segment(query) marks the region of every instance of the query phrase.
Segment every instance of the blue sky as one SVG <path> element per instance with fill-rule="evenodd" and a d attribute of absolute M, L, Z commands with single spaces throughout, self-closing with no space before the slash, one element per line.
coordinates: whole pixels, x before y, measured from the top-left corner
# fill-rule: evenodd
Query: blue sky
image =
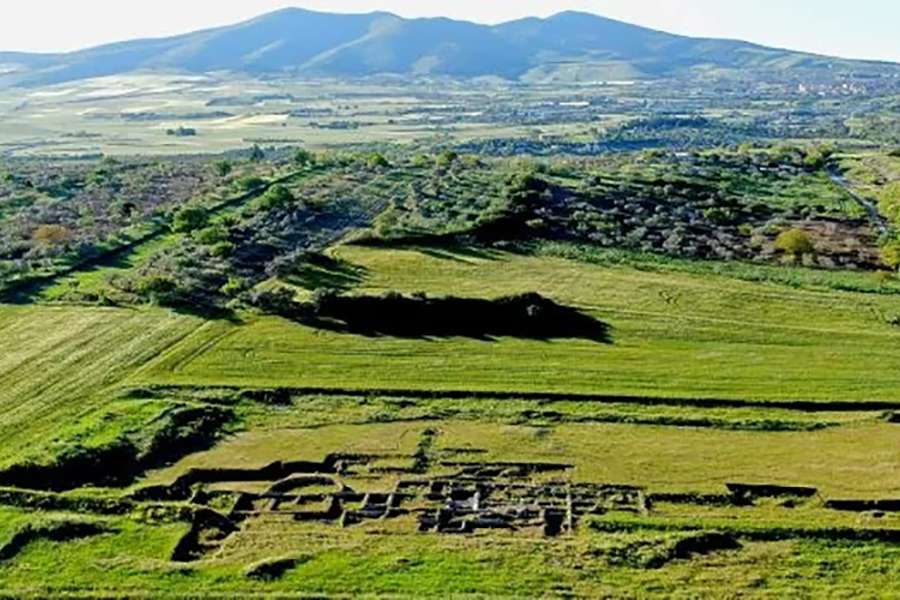
<path fill-rule="evenodd" d="M 277 8 L 294 6 L 338 12 L 366 12 L 383 9 L 405 16 L 446 16 L 483 22 L 497 22 L 532 15 L 543 16 L 570 9 L 585 11 L 686 35 L 738 38 L 764 44 L 855 58 L 873 58 L 900 61 L 900 0 L 453 0 L 97 0 L 28 0 L 14 3 L 14 10 L 5 6 L 0 21 L 0 50 L 56 51 L 67 50 L 123 39 L 167 35 L 239 21 Z"/>

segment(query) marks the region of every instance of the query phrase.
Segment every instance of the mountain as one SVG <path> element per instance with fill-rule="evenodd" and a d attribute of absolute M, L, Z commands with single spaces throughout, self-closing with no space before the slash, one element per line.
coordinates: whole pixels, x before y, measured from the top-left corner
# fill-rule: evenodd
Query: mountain
<path fill-rule="evenodd" d="M 565 12 L 545 19 L 528 18 L 492 26 L 441 18 L 406 19 L 384 12 L 354 15 L 330 14 L 289 7 L 243 23 L 166 38 L 122 42 L 69 53 L 51 54 L 0 53 L 0 83 L 7 85 L 42 85 L 143 70 L 173 70 L 189 72 L 235 71 L 258 75 L 278 74 L 302 76 L 357 77 L 384 74 L 467 77 L 494 76 L 523 81 L 590 80 L 671 77 L 753 71 L 777 76 L 805 73 L 850 74 L 898 77 L 900 65 L 873 61 L 852 61 L 772 48 L 734 40 L 690 38 L 641 27 L 585 13 Z"/>

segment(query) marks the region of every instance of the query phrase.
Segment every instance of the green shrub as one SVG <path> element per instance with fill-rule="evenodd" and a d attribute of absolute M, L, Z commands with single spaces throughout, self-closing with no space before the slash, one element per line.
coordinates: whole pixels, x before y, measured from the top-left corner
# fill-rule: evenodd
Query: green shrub
<path fill-rule="evenodd" d="M 802 230 L 794 228 L 783 232 L 778 236 L 775 242 L 775 247 L 791 257 L 798 257 L 813 253 L 815 249 L 814 245 L 808 234 Z"/>
<path fill-rule="evenodd" d="M 233 169 L 232 163 L 226 160 L 215 162 L 214 167 L 217 174 L 222 177 L 225 177 L 231 173 Z"/>
<path fill-rule="evenodd" d="M 203 245 L 211 246 L 224 240 L 227 238 L 227 231 L 221 226 L 217 225 L 213 225 L 194 231 L 192 236 L 194 240 Z"/>
<path fill-rule="evenodd" d="M 829 158 L 834 154 L 834 148 L 829 145 L 818 145 L 811 148 L 807 149 L 803 161 L 805 166 L 812 169 L 819 169 L 824 167 Z"/>
<path fill-rule="evenodd" d="M 172 230 L 179 233 L 188 233 L 205 227 L 209 218 L 207 210 L 201 207 L 186 207 L 177 211 L 174 216 L 172 222 Z"/>
<path fill-rule="evenodd" d="M 292 193 L 284 185 L 274 185 L 253 203 L 256 210 L 269 210 L 281 208 L 285 208 L 293 204 L 296 200 Z"/>
<path fill-rule="evenodd" d="M 210 253 L 214 256 L 218 258 L 224 258 L 229 256 L 235 251 L 235 246 L 232 242 L 223 241 L 212 245 L 210 249 Z"/>
<path fill-rule="evenodd" d="M 458 159 L 459 157 L 457 153 L 452 151 L 446 150 L 448 151 L 441 152 L 436 158 L 435 162 L 438 167 L 444 168 L 448 168 L 454 164 Z"/>
<path fill-rule="evenodd" d="M 301 166 L 305 166 L 313 164 L 315 161 L 315 157 L 312 153 L 307 150 L 303 149 L 299 149 L 294 153 L 293 161 L 297 164 Z"/>
<path fill-rule="evenodd" d="M 382 154 L 377 152 L 372 152 L 374 153 L 369 154 L 366 160 L 366 163 L 369 169 L 381 168 L 385 168 L 390 166 L 389 161 Z"/>
<path fill-rule="evenodd" d="M 136 293 L 156 304 L 169 304 L 177 295 L 178 286 L 176 281 L 170 276 L 157 274 L 152 274 L 139 279 L 135 286 Z"/>
<path fill-rule="evenodd" d="M 714 207 L 704 210 L 704 217 L 711 222 L 717 224 L 725 224 L 730 222 L 735 218 L 731 210 L 719 207 Z"/>
<path fill-rule="evenodd" d="M 245 191 L 251 191 L 265 185 L 265 180 L 257 176 L 245 176 L 238 181 L 239 188 Z"/>
<path fill-rule="evenodd" d="M 381 213 L 374 219 L 373 226 L 374 233 L 380 238 L 389 238 L 401 233 L 400 222 L 400 213 L 398 209 L 394 207 L 389 207 Z"/>
<path fill-rule="evenodd" d="M 892 182 L 882 188 L 878 194 L 878 208 L 880 212 L 892 222 L 900 222 L 900 182 Z"/>
<path fill-rule="evenodd" d="M 231 297 L 236 297 L 248 289 L 248 283 L 243 279 L 235 277 L 230 277 L 227 283 L 223 285 L 220 291 L 225 295 Z"/>
<path fill-rule="evenodd" d="M 284 287 L 277 287 L 275 288 L 262 289 L 252 291 L 249 295 L 250 304 L 267 313 L 288 316 L 293 315 L 301 308 L 295 300 L 295 293 Z"/>
<path fill-rule="evenodd" d="M 425 154 L 418 154 L 413 158 L 412 163 L 414 167 L 421 168 L 425 168 L 432 165 L 433 161 L 432 161 L 431 157 Z"/>
<path fill-rule="evenodd" d="M 886 266 L 894 270 L 900 269 L 900 242 L 891 242 L 881 248 L 880 255 L 881 260 L 884 264 Z"/>

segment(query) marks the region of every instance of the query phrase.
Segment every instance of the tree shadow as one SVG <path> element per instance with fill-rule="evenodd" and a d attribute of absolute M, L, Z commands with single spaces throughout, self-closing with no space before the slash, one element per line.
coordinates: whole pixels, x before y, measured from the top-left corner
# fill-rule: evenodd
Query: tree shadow
<path fill-rule="evenodd" d="M 244 322 L 237 312 L 229 308 L 209 303 L 201 302 L 178 301 L 164 304 L 165 307 L 179 315 L 190 316 L 212 321 L 226 321 L 233 324 L 240 324 Z"/>
<path fill-rule="evenodd" d="M 362 283 L 368 275 L 368 269 L 319 253 L 307 253 L 302 263 L 281 274 L 281 279 L 288 283 L 311 290 L 320 289 L 348 290 Z"/>
<path fill-rule="evenodd" d="M 469 263 L 473 260 L 498 260 L 502 252 L 482 247 L 466 246 L 434 246 L 414 246 L 413 249 L 421 253 L 430 257 L 439 259 L 465 263 Z"/>
<path fill-rule="evenodd" d="M 574 308 L 558 304 L 535 293 L 499 298 L 494 300 L 450 297 L 430 298 L 422 294 L 410 296 L 390 293 L 382 296 L 343 296 L 335 294 L 321 294 L 315 302 L 302 306 L 292 317 L 295 321 L 321 329 L 370 337 L 431 338 L 466 337 L 484 341 L 492 341 L 501 336 L 545 341 L 564 338 L 583 339 L 605 344 L 613 343 L 609 325 Z"/>

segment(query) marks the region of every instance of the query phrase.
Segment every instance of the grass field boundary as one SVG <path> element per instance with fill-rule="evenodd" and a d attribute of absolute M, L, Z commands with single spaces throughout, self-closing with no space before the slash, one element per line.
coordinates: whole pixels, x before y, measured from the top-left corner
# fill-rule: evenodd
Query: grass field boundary
<path fill-rule="evenodd" d="M 299 387 L 283 386 L 264 387 L 232 385 L 217 385 L 209 386 L 185 384 L 138 384 L 137 387 L 155 391 L 174 390 L 218 389 L 229 392 L 264 391 L 281 395 L 306 396 L 382 397 L 389 398 L 467 400 L 514 400 L 560 402 L 577 402 L 611 404 L 627 404 L 645 406 L 680 406 L 696 408 L 763 408 L 812 413 L 823 412 L 884 412 L 900 409 L 900 402 L 873 400 L 873 401 L 753 400 L 710 398 L 689 398 L 549 392 L 510 392 L 463 390 L 435 390 L 380 388 Z"/>
<path fill-rule="evenodd" d="M 705 523 L 701 520 L 694 523 L 666 523 L 649 520 L 617 520 L 596 520 L 588 524 L 591 530 L 601 533 L 629 533 L 652 532 L 660 533 L 710 531 L 716 531 L 755 541 L 766 542 L 801 539 L 834 542 L 875 542 L 891 544 L 900 544 L 900 529 L 864 527 L 859 528 L 810 526 L 806 527 L 774 526 L 751 527 L 736 525 L 726 525 L 720 522 Z"/>

